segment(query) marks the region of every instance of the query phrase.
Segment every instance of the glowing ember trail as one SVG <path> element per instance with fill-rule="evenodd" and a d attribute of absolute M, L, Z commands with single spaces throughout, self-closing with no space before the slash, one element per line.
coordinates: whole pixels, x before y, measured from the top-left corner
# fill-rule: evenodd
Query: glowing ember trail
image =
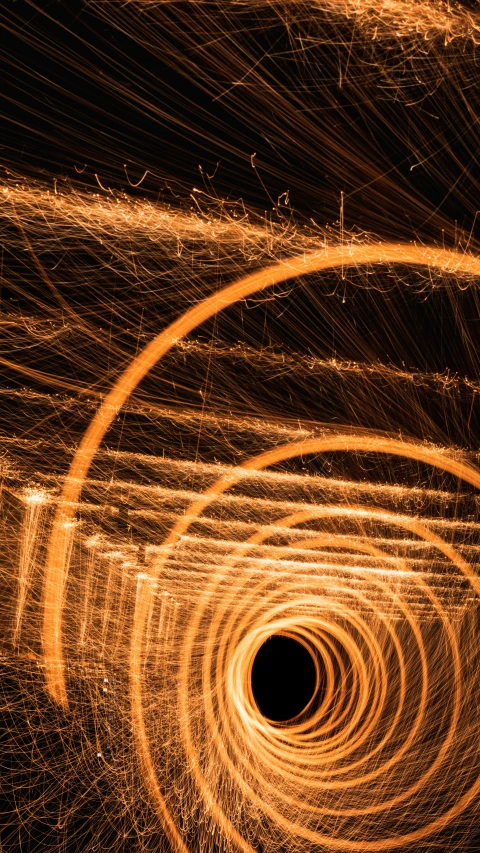
<path fill-rule="evenodd" d="M 0 749 L 5 803 L 1 853 L 111 850 L 117 853 L 292 853 L 430 850 L 473 853 L 480 837 L 480 633 L 479 299 L 480 249 L 477 203 L 477 57 L 480 17 L 476 4 L 397 0 L 253 0 L 198 3 L 103 0 L 72 9 L 16 8 L 0 14 L 10 36 L 4 76 L 10 137 L 0 172 L 0 357 L 2 602 L 4 614 L 0 661 L 6 738 Z"/>

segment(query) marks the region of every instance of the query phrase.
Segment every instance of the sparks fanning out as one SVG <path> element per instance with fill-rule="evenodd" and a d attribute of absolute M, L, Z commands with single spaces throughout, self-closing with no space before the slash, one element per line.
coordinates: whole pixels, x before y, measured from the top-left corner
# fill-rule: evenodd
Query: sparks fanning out
<path fill-rule="evenodd" d="M 5 785 L 31 792 L 7 813 L 4 850 L 28 849 L 19 838 L 41 839 L 42 850 L 158 850 L 179 853 L 289 853 L 293 851 L 474 850 L 480 794 L 479 494 L 477 325 L 480 258 L 473 201 L 469 225 L 452 222 L 438 203 L 399 181 L 394 195 L 388 172 L 369 155 L 355 162 L 353 141 L 345 139 L 345 169 L 364 168 L 362 193 L 372 184 L 371 209 L 340 191 L 338 217 L 301 214 L 281 195 L 268 213 L 215 190 L 212 176 L 186 193 L 171 181 L 156 199 L 137 182 L 113 189 L 94 172 L 96 186 L 28 174 L 4 162 L 0 198 L 2 230 L 2 506 L 3 696 L 7 725 Z M 93 10 L 136 43 L 171 47 L 171 67 L 205 60 L 203 88 L 225 98 L 231 84 L 240 113 L 256 85 L 255 122 L 268 101 L 267 80 L 235 42 L 273 21 L 289 35 L 298 83 L 299 138 L 316 121 L 332 171 L 342 159 L 332 107 L 306 118 L 322 51 L 340 49 L 340 90 L 349 85 L 360 103 L 368 49 L 370 74 L 396 81 L 385 97 L 386 127 L 392 128 L 392 109 L 403 109 L 419 67 L 431 96 L 435 67 L 452 88 L 451 100 L 466 98 L 467 60 L 478 39 L 480 12 L 460 4 L 344 0 L 312 3 L 225 2 L 213 24 L 213 4 L 138 2 L 119 4 L 103 0 Z M 279 722 L 262 713 L 251 678 L 259 650 L 277 634 L 295 641 L 309 652 L 315 676 L 312 697 L 299 714 Z M 410 172 L 425 162 L 434 175 L 438 150 L 453 162 L 456 149 L 437 129 L 417 146 Z M 265 123 L 289 124 L 295 97 Z M 271 200 L 252 151 L 249 170 Z M 447 192 L 464 203 L 460 178 Z M 285 84 L 268 81 L 276 103 Z M 225 84 L 229 62 L 237 78 Z"/>

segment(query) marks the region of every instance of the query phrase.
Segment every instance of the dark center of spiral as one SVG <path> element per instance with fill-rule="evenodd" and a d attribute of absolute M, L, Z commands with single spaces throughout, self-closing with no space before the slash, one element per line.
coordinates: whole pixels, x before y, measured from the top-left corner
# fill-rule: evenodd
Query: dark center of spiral
<path fill-rule="evenodd" d="M 315 665 L 310 653 L 304 645 L 291 637 L 275 633 L 265 641 L 256 654 L 252 667 L 251 682 L 253 695 L 258 708 L 263 716 L 274 722 L 285 722 L 301 714 L 314 696 L 316 685 L 316 674 Z"/>

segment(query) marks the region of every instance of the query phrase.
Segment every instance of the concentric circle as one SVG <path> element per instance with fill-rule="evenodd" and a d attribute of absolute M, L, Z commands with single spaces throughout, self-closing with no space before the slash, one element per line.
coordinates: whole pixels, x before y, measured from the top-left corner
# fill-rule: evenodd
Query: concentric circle
<path fill-rule="evenodd" d="M 167 577 L 170 563 L 194 534 L 196 522 L 230 491 L 252 480 L 260 487 L 266 471 L 280 469 L 287 461 L 337 453 L 419 463 L 479 489 L 480 473 L 461 459 L 433 446 L 372 433 L 326 431 L 315 437 L 270 448 L 224 473 L 178 516 L 136 594 L 130 652 L 130 682 L 132 722 L 143 777 L 173 847 L 186 853 L 192 824 L 201 811 L 204 831 L 215 835 L 219 849 L 254 852 L 258 843 L 285 849 L 386 850 L 418 844 L 440 832 L 474 802 L 480 790 L 478 756 L 471 739 L 478 726 L 476 705 L 470 700 L 478 680 L 478 668 L 464 646 L 475 626 L 480 586 L 478 576 L 449 534 L 449 522 L 397 513 L 393 504 L 379 506 L 374 492 L 363 506 L 345 497 L 337 504 L 305 505 L 286 515 L 281 510 L 244 540 L 231 540 L 224 556 L 199 578 L 186 609 L 176 600 L 169 630 L 176 640 L 167 647 L 159 637 L 169 717 L 169 741 L 161 742 L 162 721 L 152 696 L 147 633 L 157 608 L 159 579 Z M 60 633 L 66 550 L 60 534 L 100 442 L 117 411 L 146 372 L 182 336 L 226 305 L 291 275 L 354 262 L 340 249 L 285 263 L 242 280 L 190 310 L 136 358 L 102 405 L 77 453 L 65 485 L 50 544 L 44 595 L 46 671 L 52 695 L 66 703 Z M 251 687 L 252 666 L 261 646 L 273 635 L 284 635 L 304 644 L 316 663 L 316 684 L 323 680 L 321 695 L 281 726 L 261 713 Z M 454 264 L 476 271 L 479 262 L 447 251 L 419 251 L 414 247 L 363 247 L 358 253 L 358 262 L 387 260 L 430 264 L 451 269 Z M 466 605 L 452 613 L 447 601 L 453 582 L 469 592 Z M 412 544 L 425 549 L 424 570 L 405 553 Z M 427 568 L 433 554 L 441 555 L 445 581 Z M 451 769 L 462 767 L 458 785 L 451 785 Z"/>

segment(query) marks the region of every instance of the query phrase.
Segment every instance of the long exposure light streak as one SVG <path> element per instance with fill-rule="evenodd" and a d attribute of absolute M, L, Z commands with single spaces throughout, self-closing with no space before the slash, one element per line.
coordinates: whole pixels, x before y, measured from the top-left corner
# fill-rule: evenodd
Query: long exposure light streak
<path fill-rule="evenodd" d="M 234 283 L 188 312 L 157 337 L 130 365 L 105 400 L 87 431 L 71 466 L 57 510 L 46 564 L 43 637 L 48 685 L 55 699 L 64 705 L 67 701 L 61 640 L 61 615 L 68 562 L 66 555 L 63 529 L 71 522 L 81 489 L 94 455 L 111 422 L 143 376 L 178 340 L 222 308 L 257 291 L 302 271 L 317 272 L 332 266 L 344 266 L 348 263 L 370 263 L 400 260 L 404 263 L 425 263 L 459 273 L 480 272 L 480 265 L 471 257 L 407 246 L 390 245 L 378 247 L 356 247 L 347 252 L 342 248 L 308 257 L 293 259 Z M 442 468 L 477 488 L 480 484 L 480 473 L 463 463 L 446 457 L 436 450 L 380 437 L 341 436 L 313 439 L 274 449 L 244 464 L 243 470 L 256 472 L 292 456 L 344 450 L 352 452 L 371 451 L 412 458 Z M 186 849 L 171 818 L 160 789 L 150 757 L 142 710 L 141 687 L 141 657 L 142 639 L 149 606 L 149 585 L 144 585 L 137 596 L 131 654 L 132 707 L 139 746 L 151 787 L 157 800 L 160 815 L 173 842 L 180 849 Z M 180 535 L 184 534 L 194 519 L 213 500 L 241 478 L 239 470 L 222 478 L 191 506 L 164 542 L 165 556 L 157 558 L 152 577 L 156 580 Z M 403 836 L 369 842 L 348 842 L 353 849 L 384 849 L 421 838 L 447 823 L 450 817 L 465 808 L 480 788 L 480 778 L 456 805 L 425 827 Z M 451 559 L 452 550 L 431 533 L 427 534 L 419 523 L 412 521 L 407 528 L 437 545 Z M 343 847 L 347 841 L 308 831 L 305 836 L 316 843 L 337 848 Z M 453 560 L 468 578 L 477 594 L 480 586 L 475 575 L 464 561 Z M 243 850 L 254 850 L 229 823 L 226 828 Z M 182 691 L 180 710 L 182 720 L 189 719 Z M 188 683 L 188 674 L 183 668 L 180 683 Z M 275 817 L 286 831 L 289 825 L 275 813 Z M 217 808 L 211 805 L 218 819 L 224 822 Z M 187 732 L 187 748 L 191 749 Z M 193 633 L 197 624 L 195 619 L 192 628 Z M 186 660 L 191 652 L 187 647 Z M 300 836 L 305 833 L 297 827 Z"/>
<path fill-rule="evenodd" d="M 284 853 L 412 851 L 474 852 L 480 837 L 480 614 L 479 299 L 477 58 L 480 12 L 473 2 L 386 0 L 95 1 L 75 9 L 44 9 L 27 0 L 23 12 L 0 13 L 11 37 L 5 99 L 12 135 L 0 168 L 0 474 L 3 624 L 0 657 L 6 738 L 0 749 L 6 803 L 1 852 L 105 850 L 120 853 Z M 288 653 L 259 686 L 259 661 L 280 648 L 299 649 L 311 666 L 309 695 L 295 714 L 289 670 Z M 285 702 L 276 715 L 261 704 L 276 677 Z"/>

